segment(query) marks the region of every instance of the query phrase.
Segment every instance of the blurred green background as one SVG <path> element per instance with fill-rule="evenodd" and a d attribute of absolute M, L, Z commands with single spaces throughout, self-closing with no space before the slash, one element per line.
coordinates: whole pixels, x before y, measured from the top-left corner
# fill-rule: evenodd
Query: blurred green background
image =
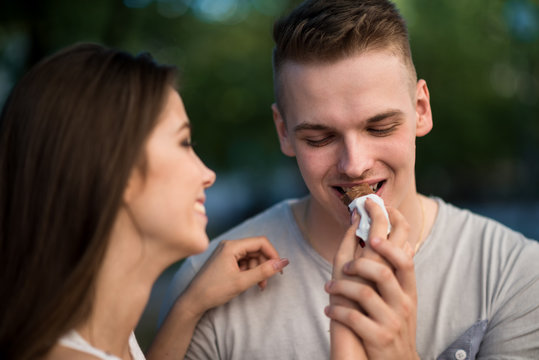
<path fill-rule="evenodd" d="M 283 198 L 307 193 L 293 161 L 280 154 L 269 107 L 273 100 L 271 75 L 272 25 L 274 20 L 300 2 L 291 0 L 103 0 L 82 1 L 62 0 L 3 0 L 0 4 L 0 106 L 4 102 L 12 86 L 29 67 L 44 56 L 74 42 L 92 41 L 134 52 L 148 51 L 161 62 L 175 64 L 181 69 L 180 91 L 194 127 L 194 137 L 199 155 L 218 175 L 217 183 L 208 191 L 209 234 L 213 236 L 259 210 Z M 539 238 L 539 60 L 539 4 L 537 0 L 401 0 L 396 2 L 409 24 L 413 55 L 419 76 L 428 81 L 434 118 L 434 130 L 426 137 L 417 140 L 417 181 L 419 190 L 428 195 L 435 195 L 495 218 L 534 238 Z M 175 266 L 165 272 L 157 283 L 148 309 L 137 331 L 141 345 L 146 346 L 153 335 L 156 313 L 162 293 Z"/>

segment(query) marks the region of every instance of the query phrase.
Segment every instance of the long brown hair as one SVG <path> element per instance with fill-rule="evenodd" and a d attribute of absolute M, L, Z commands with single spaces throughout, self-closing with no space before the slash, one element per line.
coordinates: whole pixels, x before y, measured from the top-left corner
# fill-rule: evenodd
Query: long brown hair
<path fill-rule="evenodd" d="M 63 50 L 38 64 L 26 74 L 13 90 L 4 106 L 0 122 L 0 358 L 27 359 L 45 355 L 61 335 L 75 326 L 87 317 L 91 309 L 96 276 L 108 243 L 108 237 L 119 208 L 130 173 L 143 159 L 145 141 L 155 125 L 170 86 L 174 86 L 175 72 L 173 67 L 156 64 L 149 55 L 134 56 L 123 52 L 93 44 L 78 44 Z"/>

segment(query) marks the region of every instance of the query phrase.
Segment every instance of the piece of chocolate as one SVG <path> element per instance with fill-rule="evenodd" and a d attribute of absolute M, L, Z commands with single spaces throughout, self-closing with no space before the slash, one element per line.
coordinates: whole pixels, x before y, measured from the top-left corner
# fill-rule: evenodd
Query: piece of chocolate
<path fill-rule="evenodd" d="M 344 195 L 342 196 L 341 200 L 344 204 L 348 206 L 353 200 L 357 198 L 365 195 L 372 194 L 373 192 L 370 186 L 366 183 L 361 183 L 363 184 L 356 185 L 346 190 Z"/>

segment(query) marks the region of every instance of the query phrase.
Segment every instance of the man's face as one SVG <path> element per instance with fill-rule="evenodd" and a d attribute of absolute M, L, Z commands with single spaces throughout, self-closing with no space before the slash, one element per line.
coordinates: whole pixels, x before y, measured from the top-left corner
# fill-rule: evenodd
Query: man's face
<path fill-rule="evenodd" d="M 295 156 L 305 182 L 312 196 L 312 206 L 332 217 L 344 225 L 349 225 L 348 209 L 340 200 L 343 189 L 366 181 L 387 204 L 404 212 L 415 195 L 415 137 L 427 134 L 432 126 L 428 91 L 424 80 L 412 85 L 408 70 L 400 59 L 388 51 L 370 51 L 331 63 L 300 64 L 291 62 L 285 63 L 280 74 L 282 97 L 284 101 L 283 113 L 274 105 L 274 119 L 283 153 L 289 156 Z"/>

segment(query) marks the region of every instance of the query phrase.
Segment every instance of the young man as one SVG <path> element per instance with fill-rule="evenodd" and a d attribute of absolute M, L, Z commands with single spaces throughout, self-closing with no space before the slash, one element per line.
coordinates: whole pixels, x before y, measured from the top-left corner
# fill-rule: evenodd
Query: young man
<path fill-rule="evenodd" d="M 414 358 L 539 358 L 539 270 L 535 264 L 539 251 L 539 244 L 493 221 L 454 207 L 438 198 L 429 198 L 417 193 L 414 174 L 416 137 L 427 135 L 432 127 L 428 88 L 424 80 L 417 80 L 411 56 L 406 26 L 393 4 L 386 0 L 314 0 L 305 2 L 274 26 L 274 79 L 276 102 L 273 106 L 273 117 L 283 153 L 295 157 L 310 194 L 304 199 L 283 201 L 231 230 L 213 241 L 212 248 L 223 239 L 260 235 L 267 236 L 281 255 L 291 261 L 283 276 L 270 279 L 264 292 L 253 287 L 228 303 L 206 313 L 199 323 L 187 357 L 201 359 L 328 359 L 330 352 L 330 321 L 323 312 L 329 301 L 327 292 L 346 300 L 341 307 L 334 296 L 325 312 L 332 318 L 331 353 L 342 338 L 344 347 L 354 340 L 369 359 Z M 368 183 L 388 206 L 392 228 L 390 236 L 383 229 L 384 219 L 376 205 L 368 204 L 367 209 L 374 218 L 367 249 L 380 257 L 377 261 L 362 260 L 363 249 L 349 267 L 342 265 L 343 254 L 354 251 L 350 243 L 350 215 L 340 199 L 344 190 L 359 183 Z M 212 249 L 204 255 L 191 258 L 178 271 L 169 290 L 164 312 L 189 283 Z M 344 236 L 343 245 L 335 262 L 337 271 L 332 275 L 332 263 Z M 413 264 L 407 247 L 414 250 Z M 371 283 L 351 281 L 359 277 Z M 350 276 L 342 281 L 343 270 Z"/>

